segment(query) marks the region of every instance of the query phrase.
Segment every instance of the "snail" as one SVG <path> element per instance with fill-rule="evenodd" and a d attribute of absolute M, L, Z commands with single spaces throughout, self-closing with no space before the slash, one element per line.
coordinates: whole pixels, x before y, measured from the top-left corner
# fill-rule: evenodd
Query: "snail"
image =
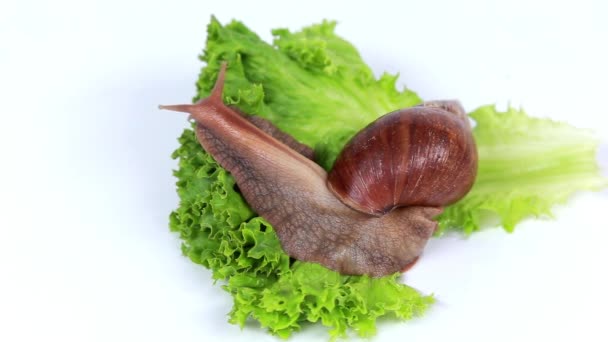
<path fill-rule="evenodd" d="M 223 103 L 222 96 L 226 67 L 224 62 L 210 96 L 194 104 L 159 106 L 159 108 L 188 113 L 196 122 L 195 133 L 201 145 L 224 168 L 232 174 L 244 198 L 255 212 L 274 226 L 284 252 L 295 259 L 317 263 L 346 275 L 383 276 L 404 270 L 415 263 L 438 224 L 432 219 L 442 212 L 442 207 L 462 198 L 472 187 L 477 168 L 477 152 L 465 112 L 457 101 L 436 101 L 392 112 L 381 117 L 360 131 L 346 144 L 329 173 L 314 162 L 312 150 L 260 117 L 249 116 Z"/>

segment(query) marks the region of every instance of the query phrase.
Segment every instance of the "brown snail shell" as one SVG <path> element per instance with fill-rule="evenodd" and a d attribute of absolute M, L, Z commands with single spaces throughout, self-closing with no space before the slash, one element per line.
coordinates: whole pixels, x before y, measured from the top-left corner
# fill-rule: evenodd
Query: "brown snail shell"
<path fill-rule="evenodd" d="M 401 206 L 424 206 L 441 207 L 456 201 L 465 195 L 473 185 L 477 169 L 477 153 L 470 126 L 460 104 L 454 101 L 440 101 L 426 103 L 420 106 L 398 110 L 381 117 L 362 130 L 350 140 L 341 152 L 328 176 L 328 185 L 331 191 L 347 205 L 359 211 L 379 216 Z"/>

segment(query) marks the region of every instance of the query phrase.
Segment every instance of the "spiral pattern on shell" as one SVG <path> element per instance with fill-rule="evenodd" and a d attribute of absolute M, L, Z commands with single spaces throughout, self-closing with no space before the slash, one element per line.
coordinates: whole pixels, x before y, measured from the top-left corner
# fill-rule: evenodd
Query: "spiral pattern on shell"
<path fill-rule="evenodd" d="M 382 215 L 397 207 L 408 206 L 426 206 L 441 207 L 452 203 L 463 197 L 472 188 L 477 169 L 477 152 L 469 123 L 464 111 L 457 101 L 440 101 L 427 103 L 414 107 L 395 111 L 381 117 L 362 130 L 350 140 L 341 152 L 328 176 L 328 188 L 347 205 L 356 210 L 378 216 Z"/>

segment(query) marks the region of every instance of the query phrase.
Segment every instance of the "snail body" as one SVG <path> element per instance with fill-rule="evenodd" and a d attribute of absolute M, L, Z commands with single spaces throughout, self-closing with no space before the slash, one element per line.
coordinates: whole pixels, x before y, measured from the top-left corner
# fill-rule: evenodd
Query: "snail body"
<path fill-rule="evenodd" d="M 248 118 L 238 111 L 223 104 L 222 93 L 226 68 L 223 64 L 211 95 L 195 104 L 159 107 L 189 113 L 196 122 L 196 135 L 203 148 L 214 157 L 219 164 L 232 174 L 243 196 L 253 210 L 274 226 L 285 253 L 299 260 L 316 262 L 343 274 L 381 276 L 403 270 L 417 259 L 438 224 L 432 219 L 442 211 L 441 206 L 456 200 L 469 190 L 475 175 L 477 157 L 468 122 L 458 111 L 461 107 L 451 102 L 437 102 L 392 113 L 379 119 L 361 131 L 345 146 L 329 174 L 311 159 L 310 150 L 268 123 Z M 440 176 L 440 181 L 424 173 L 449 172 L 452 176 Z M 424 152 L 425 139 L 434 144 Z M 423 191 L 415 186 L 430 187 Z M 455 181 L 463 184 L 454 186 Z"/>

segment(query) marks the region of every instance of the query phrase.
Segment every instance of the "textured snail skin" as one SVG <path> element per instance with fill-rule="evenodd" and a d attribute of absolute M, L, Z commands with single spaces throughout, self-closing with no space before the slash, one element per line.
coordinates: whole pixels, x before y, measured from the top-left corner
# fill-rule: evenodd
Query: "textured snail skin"
<path fill-rule="evenodd" d="M 272 224 L 286 253 L 299 260 L 319 263 L 342 274 L 381 276 L 399 272 L 417 259 L 438 224 L 432 219 L 443 210 L 433 206 L 411 206 L 395 208 L 381 217 L 355 210 L 342 202 L 327 186 L 327 172 L 313 161 L 296 150 L 307 151 L 288 135 L 258 122 L 257 126 L 237 111 L 223 104 L 221 96 L 226 66 L 223 64 L 214 89 L 209 97 L 193 105 L 160 106 L 160 108 L 190 113 L 192 118 L 197 122 L 196 135 L 203 148 L 215 158 L 218 163 L 232 174 L 242 194 L 252 209 Z"/>
<path fill-rule="evenodd" d="M 345 203 L 357 210 L 374 215 L 382 215 L 397 207 L 406 206 L 430 206 L 441 207 L 452 203 L 463 197 L 471 188 L 474 182 L 477 170 L 477 153 L 470 126 L 463 108 L 455 101 L 436 101 L 390 113 L 381 117 L 354 136 L 342 150 L 328 176 L 328 187 Z"/>

